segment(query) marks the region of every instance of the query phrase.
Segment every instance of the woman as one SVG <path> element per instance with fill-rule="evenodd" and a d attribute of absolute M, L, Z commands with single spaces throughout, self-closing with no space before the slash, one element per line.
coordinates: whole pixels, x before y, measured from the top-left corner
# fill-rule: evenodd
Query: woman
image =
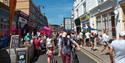
<path fill-rule="evenodd" d="M 46 53 L 48 57 L 47 58 L 47 62 L 50 63 L 51 63 L 51 61 L 53 57 L 53 45 L 55 44 L 53 44 L 51 36 L 50 36 L 46 39 L 46 43 L 47 53 Z"/>
<path fill-rule="evenodd" d="M 65 31 L 62 35 L 62 43 L 61 52 L 61 56 L 63 63 L 71 63 L 71 57 L 72 49 L 72 45 L 75 45 L 78 51 L 79 49 L 80 51 L 80 48 L 78 44 L 72 39 L 70 38 L 70 34 L 67 35 L 67 33 Z"/>

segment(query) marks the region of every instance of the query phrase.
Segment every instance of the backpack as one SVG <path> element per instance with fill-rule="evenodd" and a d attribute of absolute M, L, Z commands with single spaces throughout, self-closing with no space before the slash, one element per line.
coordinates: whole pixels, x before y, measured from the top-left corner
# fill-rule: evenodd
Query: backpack
<path fill-rule="evenodd" d="M 62 40 L 62 45 L 63 45 L 62 49 L 62 53 L 65 54 L 70 54 L 72 50 L 72 42 L 70 38 L 63 37 Z"/>

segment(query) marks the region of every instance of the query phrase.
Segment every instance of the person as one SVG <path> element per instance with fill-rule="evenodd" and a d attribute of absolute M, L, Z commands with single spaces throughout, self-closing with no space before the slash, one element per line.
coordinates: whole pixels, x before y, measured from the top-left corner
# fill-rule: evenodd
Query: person
<path fill-rule="evenodd" d="M 74 40 L 76 40 L 76 36 L 75 33 L 71 33 L 71 38 Z"/>
<path fill-rule="evenodd" d="M 47 39 L 44 39 L 44 35 L 41 35 L 40 45 L 41 49 L 41 53 L 43 54 L 46 53 L 46 41 L 45 40 Z"/>
<path fill-rule="evenodd" d="M 33 38 L 33 42 L 35 54 L 36 59 L 38 59 L 38 58 L 40 54 L 40 39 L 41 41 L 40 37 L 39 35 L 39 37 L 35 37 Z"/>
<path fill-rule="evenodd" d="M 85 33 L 86 39 L 85 38 L 86 46 L 90 46 L 91 42 L 90 44 L 90 32 L 87 32 Z"/>
<path fill-rule="evenodd" d="M 107 33 L 106 32 L 105 30 L 104 33 L 102 35 L 102 43 L 103 47 L 101 51 L 101 54 L 103 54 L 103 51 L 106 50 L 107 46 L 109 50 L 109 37 Z"/>
<path fill-rule="evenodd" d="M 52 41 L 52 37 L 50 36 L 48 36 L 46 40 L 46 45 L 47 51 L 46 55 L 47 53 L 47 62 L 50 63 L 51 63 L 51 62 L 53 58 L 53 53 L 54 43 Z"/>
<path fill-rule="evenodd" d="M 125 31 L 123 31 L 118 35 L 120 35 L 119 39 L 117 39 L 113 41 L 112 42 L 110 46 L 110 57 L 111 63 L 125 63 Z M 113 53 L 114 53 L 114 54 L 113 55 Z"/>
<path fill-rule="evenodd" d="M 60 33 L 58 39 L 57 37 L 58 43 L 58 56 L 61 56 L 61 47 L 62 37 L 62 33 Z"/>
<path fill-rule="evenodd" d="M 30 44 L 30 34 L 28 32 L 24 37 L 24 42 L 25 40 L 24 45 Z"/>
<path fill-rule="evenodd" d="M 81 31 L 79 34 L 79 39 L 80 37 L 79 41 L 80 39 L 80 47 L 82 47 L 83 43 L 83 33 Z"/>
<path fill-rule="evenodd" d="M 93 50 L 94 52 L 95 48 L 94 50 L 95 46 L 95 33 L 91 33 L 90 40 L 91 38 L 91 50 Z"/>
<path fill-rule="evenodd" d="M 62 41 L 61 54 L 62 62 L 65 63 L 71 63 L 71 57 L 72 49 L 72 45 L 75 45 L 78 51 L 80 50 L 80 46 L 77 44 L 79 43 L 77 43 L 72 39 L 71 38 L 70 34 L 68 34 L 65 32 L 63 32 L 62 37 Z"/>

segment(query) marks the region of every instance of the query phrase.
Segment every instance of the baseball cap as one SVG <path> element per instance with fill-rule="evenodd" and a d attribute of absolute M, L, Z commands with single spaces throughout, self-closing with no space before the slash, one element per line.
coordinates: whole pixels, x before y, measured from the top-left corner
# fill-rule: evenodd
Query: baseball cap
<path fill-rule="evenodd" d="M 121 36 L 125 36 L 125 31 L 122 31 L 118 34 Z"/>

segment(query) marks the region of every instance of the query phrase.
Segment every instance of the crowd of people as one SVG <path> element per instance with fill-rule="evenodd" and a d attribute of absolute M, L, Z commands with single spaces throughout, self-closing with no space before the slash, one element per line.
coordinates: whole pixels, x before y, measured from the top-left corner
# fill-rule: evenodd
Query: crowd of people
<path fill-rule="evenodd" d="M 64 32 L 60 32 L 56 34 L 52 34 L 48 36 L 44 35 L 45 34 L 41 34 L 38 32 L 37 31 L 36 35 L 27 33 L 24 37 L 23 40 L 24 38 L 23 44 L 25 45 L 29 44 L 33 44 L 34 45 L 35 57 L 38 58 L 40 54 L 42 48 L 46 49 L 45 50 L 45 52 L 47 56 L 47 62 L 50 63 L 51 63 L 54 57 L 54 50 L 57 46 L 58 48 L 58 55 L 61 59 L 62 57 L 62 62 L 65 63 L 79 63 L 78 57 L 77 56 L 76 51 L 80 51 L 81 47 L 91 47 L 91 50 L 94 51 L 98 50 L 98 48 L 95 48 L 100 45 L 104 47 L 102 49 L 101 47 L 100 53 L 103 54 L 103 51 L 106 50 L 107 47 L 109 51 L 110 49 L 111 51 L 112 46 L 111 48 L 111 44 L 113 46 L 111 42 L 114 40 L 111 40 L 111 39 L 106 32 L 105 30 L 101 35 L 100 35 L 96 33 L 92 32 L 90 33 L 89 31 L 84 33 L 85 32 L 81 32 L 77 34 L 76 32 L 68 32 L 62 31 Z M 75 55 L 75 60 L 74 58 Z M 56 60 L 55 63 L 57 62 Z"/>
<path fill-rule="evenodd" d="M 57 63 L 57 62 L 54 58 L 54 51 L 57 46 L 58 48 L 58 55 L 62 60 L 63 63 L 79 63 L 79 60 L 77 56 L 76 51 L 80 51 L 81 47 L 91 47 L 91 50 L 94 51 L 98 50 L 98 48 L 95 48 L 100 45 L 104 47 L 102 49 L 101 47 L 100 53 L 103 53 L 104 49 L 105 51 L 107 47 L 108 48 L 111 61 L 111 63 L 124 63 L 125 61 L 125 53 L 124 55 L 125 49 L 125 32 L 120 33 L 120 39 L 111 40 L 111 39 L 105 30 L 101 35 L 100 33 L 100 35 L 96 33 L 87 31 L 88 32 L 82 32 L 78 33 L 74 32 L 69 31 L 71 32 L 61 31 L 63 32 L 58 32 L 57 34 L 53 33 L 50 35 L 46 35 L 39 32 L 31 33 L 27 33 L 21 38 L 21 42 L 20 43 L 21 47 L 24 47 L 30 44 L 31 46 L 31 43 L 34 47 L 34 58 L 32 59 L 38 59 L 41 53 L 41 52 L 46 54 L 47 56 L 47 62 L 49 63 L 53 63 L 51 62 Z M 115 53 L 115 57 L 112 56 L 114 56 Z M 122 46 L 124 47 L 121 47 Z M 113 53 L 114 51 L 114 54 Z M 115 61 L 114 59 L 115 58 Z M 53 61 L 54 60 L 56 61 Z"/>

